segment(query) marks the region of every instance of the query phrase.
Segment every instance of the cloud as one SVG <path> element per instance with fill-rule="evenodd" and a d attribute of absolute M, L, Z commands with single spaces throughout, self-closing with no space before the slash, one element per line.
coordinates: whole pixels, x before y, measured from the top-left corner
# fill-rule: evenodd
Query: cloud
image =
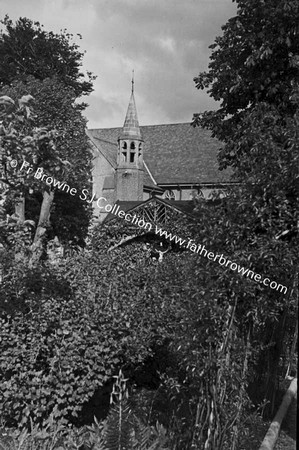
<path fill-rule="evenodd" d="M 115 73 L 111 69 L 111 65 L 117 63 L 119 114 L 115 110 L 114 117 L 120 119 L 113 125 L 120 125 L 124 116 L 130 88 L 129 84 L 131 71 L 135 68 L 136 90 L 136 99 L 141 123 L 154 123 L 184 121 L 191 121 L 193 113 L 216 106 L 216 104 L 207 97 L 206 93 L 196 91 L 193 79 L 200 71 L 207 69 L 210 51 L 208 46 L 213 43 L 215 36 L 221 33 L 221 26 L 235 12 L 230 0 L 212 1 L 214 0 L 202 1 L 153 0 L 149 1 L 131 0 L 114 0 L 109 2 L 103 1 L 97 2 L 96 7 L 98 30 L 94 30 L 92 34 L 97 35 L 101 48 L 110 49 L 109 61 L 105 60 L 102 74 L 104 79 L 115 78 Z M 96 85 L 103 84 L 100 76 Z M 101 91 L 100 87 L 96 87 L 95 94 Z M 108 117 L 103 123 L 109 123 Z"/>
<path fill-rule="evenodd" d="M 79 43 L 82 50 L 86 50 L 84 61 L 84 68 L 93 72 L 98 76 L 94 86 L 95 90 L 86 101 L 90 105 L 86 112 L 90 127 L 122 126 L 130 93 L 131 69 L 135 70 L 135 93 L 140 123 L 145 124 L 191 121 L 193 113 L 207 109 L 215 108 L 217 104 L 204 93 L 196 90 L 193 79 L 199 72 L 207 69 L 210 52 L 208 47 L 221 32 L 221 26 L 236 12 L 236 6 L 229 0 L 84 0 L 28 0 L 24 2 L 20 0 L 0 0 L 1 11 L 9 13 L 12 20 L 24 15 L 45 25 L 45 29 L 57 32 L 65 28 L 72 33 L 81 33 L 83 38 Z"/>

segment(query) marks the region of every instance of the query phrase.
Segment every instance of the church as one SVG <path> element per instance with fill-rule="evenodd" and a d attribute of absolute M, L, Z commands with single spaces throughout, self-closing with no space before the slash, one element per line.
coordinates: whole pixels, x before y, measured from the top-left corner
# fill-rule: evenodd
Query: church
<path fill-rule="evenodd" d="M 94 215 L 100 223 L 107 218 L 108 213 L 104 206 L 106 204 L 113 205 L 117 204 L 125 211 L 132 211 L 150 203 L 154 203 L 164 210 L 169 208 L 181 211 L 190 215 L 194 206 L 194 198 L 200 198 L 207 201 L 216 198 L 223 198 L 228 194 L 230 185 L 234 184 L 231 180 L 231 172 L 227 170 L 220 171 L 218 167 L 217 154 L 222 144 L 216 139 L 211 137 L 210 131 L 199 127 L 194 127 L 189 123 L 181 123 L 140 126 L 139 124 L 134 94 L 134 83 L 132 80 L 132 90 L 123 127 L 91 129 L 87 131 L 93 155 L 93 174 Z M 157 218 L 150 217 L 153 223 Z"/>

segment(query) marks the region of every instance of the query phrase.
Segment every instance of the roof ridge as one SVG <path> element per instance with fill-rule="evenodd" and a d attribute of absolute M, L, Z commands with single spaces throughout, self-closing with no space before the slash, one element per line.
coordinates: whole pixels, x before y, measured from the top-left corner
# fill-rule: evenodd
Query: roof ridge
<path fill-rule="evenodd" d="M 172 123 L 156 124 L 140 125 L 140 128 L 151 127 L 156 127 L 174 125 L 188 125 L 192 126 L 192 122 L 174 122 Z M 122 127 L 120 126 L 116 126 L 114 127 L 110 127 L 96 128 L 88 129 L 88 131 L 107 130 L 115 130 L 122 129 Z M 195 126 L 194 128 L 196 128 Z"/>
<path fill-rule="evenodd" d="M 173 122 L 171 123 L 156 124 L 148 125 L 141 125 L 141 127 L 157 126 L 161 126 L 176 125 L 187 125 L 187 124 L 191 126 L 193 124 L 190 122 Z"/>

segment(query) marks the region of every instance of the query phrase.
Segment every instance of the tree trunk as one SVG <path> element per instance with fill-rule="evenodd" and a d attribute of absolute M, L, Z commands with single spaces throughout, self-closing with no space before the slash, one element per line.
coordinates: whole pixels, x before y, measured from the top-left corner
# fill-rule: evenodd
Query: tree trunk
<path fill-rule="evenodd" d="M 47 228 L 50 222 L 50 209 L 54 199 L 54 191 L 44 191 L 42 203 L 40 213 L 39 220 L 35 234 L 34 240 L 31 249 L 32 252 L 31 257 L 29 264 L 30 267 L 36 265 L 39 261 L 42 255 L 44 247 L 45 236 Z"/>
<path fill-rule="evenodd" d="M 15 208 L 15 216 L 17 217 L 19 222 L 23 223 L 25 220 L 25 197 L 23 193 L 21 193 L 19 197 L 19 198 L 16 199 Z"/>

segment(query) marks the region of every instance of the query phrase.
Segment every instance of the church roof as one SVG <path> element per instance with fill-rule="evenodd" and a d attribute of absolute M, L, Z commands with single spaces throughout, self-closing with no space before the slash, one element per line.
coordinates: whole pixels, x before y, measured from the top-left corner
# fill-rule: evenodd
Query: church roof
<path fill-rule="evenodd" d="M 231 170 L 219 171 L 218 166 L 217 154 L 222 144 L 216 139 L 211 137 L 211 131 L 198 127 L 193 127 L 188 123 L 172 124 L 142 126 L 140 127 L 144 142 L 144 160 L 149 171 L 157 184 L 209 184 L 226 183 L 230 182 Z M 122 131 L 122 128 L 103 128 L 88 130 L 88 135 L 96 146 L 101 148 L 106 157 L 113 167 L 116 167 L 117 145 L 117 141 Z"/>
<path fill-rule="evenodd" d="M 95 137 L 96 141 L 93 141 L 96 146 L 106 158 L 113 168 L 117 168 L 117 143 L 111 142 L 107 140 L 101 139 L 96 136 L 93 136 L 93 133 L 91 137 Z"/>

